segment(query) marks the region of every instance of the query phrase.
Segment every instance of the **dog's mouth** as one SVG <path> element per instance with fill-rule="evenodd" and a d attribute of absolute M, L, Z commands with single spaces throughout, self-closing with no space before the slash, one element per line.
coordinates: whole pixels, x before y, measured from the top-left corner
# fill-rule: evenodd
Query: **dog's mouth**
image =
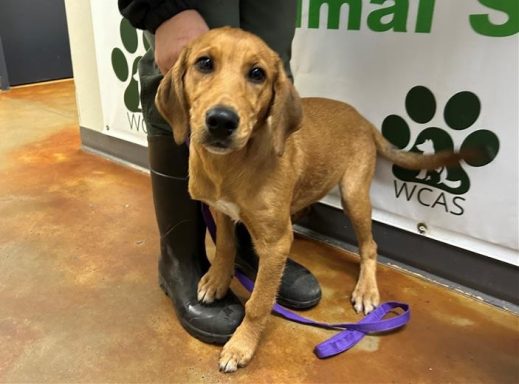
<path fill-rule="evenodd" d="M 209 152 L 214 154 L 223 155 L 227 154 L 233 151 L 234 150 L 232 145 L 231 144 L 228 140 L 206 140 L 206 141 L 203 145 L 206 149 Z"/>
<path fill-rule="evenodd" d="M 236 132 L 226 137 L 220 137 L 213 135 L 208 132 L 204 132 L 201 136 L 201 140 L 198 141 L 209 153 L 220 155 L 224 155 L 241 150 L 245 145 L 247 141 L 237 135 Z"/>

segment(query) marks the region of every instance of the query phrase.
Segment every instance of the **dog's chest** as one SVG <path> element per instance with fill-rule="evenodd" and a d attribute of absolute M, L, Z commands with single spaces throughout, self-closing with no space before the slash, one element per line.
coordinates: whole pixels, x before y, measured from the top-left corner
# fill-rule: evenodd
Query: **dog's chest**
<path fill-rule="evenodd" d="M 240 210 L 239 206 L 234 203 L 221 199 L 209 204 L 212 206 L 216 209 L 230 217 L 233 221 L 238 222 L 241 220 L 240 217 Z"/>
<path fill-rule="evenodd" d="M 240 208 L 237 204 L 226 197 L 229 194 L 223 192 L 223 186 L 221 181 L 217 182 L 211 178 L 209 176 L 201 167 L 201 163 L 194 166 L 190 161 L 190 172 L 189 191 L 192 197 L 203 202 L 222 213 L 230 217 L 233 221 L 237 222 L 241 221 L 240 214 Z"/>
<path fill-rule="evenodd" d="M 241 221 L 240 216 L 240 209 L 238 205 L 221 197 L 215 201 L 214 197 L 209 197 L 212 193 L 197 193 L 197 189 L 194 187 L 190 187 L 190 192 L 193 198 L 201 201 L 224 214 L 230 217 L 233 221 L 237 222 Z"/>

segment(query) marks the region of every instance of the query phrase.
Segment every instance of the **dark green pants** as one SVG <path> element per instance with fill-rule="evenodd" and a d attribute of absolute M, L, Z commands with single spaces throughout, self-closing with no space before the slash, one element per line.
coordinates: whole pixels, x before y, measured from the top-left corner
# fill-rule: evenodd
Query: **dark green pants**
<path fill-rule="evenodd" d="M 259 36 L 274 50 L 278 53 L 284 62 L 286 71 L 290 74 L 291 45 L 295 30 L 296 12 L 296 0 L 206 0 L 201 2 L 198 10 L 210 28 L 216 28 L 224 26 L 240 27 Z M 139 62 L 139 71 L 141 90 L 141 103 L 147 128 L 148 135 L 171 135 L 171 128 L 162 118 L 156 109 L 154 103 L 155 95 L 162 76 L 154 61 L 154 36 L 148 32 L 146 36 L 150 43 L 151 47 Z"/>

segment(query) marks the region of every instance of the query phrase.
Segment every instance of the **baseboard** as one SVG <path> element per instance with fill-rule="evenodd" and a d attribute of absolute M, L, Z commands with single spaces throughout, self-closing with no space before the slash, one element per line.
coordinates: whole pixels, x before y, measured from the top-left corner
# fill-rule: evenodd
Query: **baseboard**
<path fill-rule="evenodd" d="M 379 253 L 386 258 L 425 273 L 484 294 L 501 301 L 511 303 L 515 306 L 519 305 L 519 268 L 515 266 L 460 248 L 374 221 L 373 230 Z M 93 151 L 113 159 L 145 169 L 149 168 L 147 148 L 136 144 L 81 127 L 82 146 L 87 150 Z M 357 244 L 349 219 L 337 208 L 319 203 L 314 205 L 307 215 L 298 221 L 298 226 L 331 239 L 350 244 Z"/>
<path fill-rule="evenodd" d="M 385 257 L 429 274 L 434 275 L 465 287 L 478 291 L 495 298 L 519 305 L 519 268 L 510 264 L 420 235 L 411 233 L 383 223 L 373 221 L 373 234 L 378 246 L 378 252 Z M 313 206 L 306 216 L 298 221 L 298 225 L 328 237 L 350 244 L 357 244 L 350 220 L 343 214 L 342 210 L 319 203 Z"/>
<path fill-rule="evenodd" d="M 7 69 L 3 47 L 2 41 L 0 36 L 0 90 L 4 90 L 4 91 L 8 90 L 10 86 L 8 76 Z"/>
<path fill-rule="evenodd" d="M 116 159 L 120 161 L 140 167 L 140 168 L 149 169 L 149 164 L 147 152 L 147 148 L 143 146 L 104 134 L 100 132 L 83 127 L 80 127 L 80 134 L 82 147 L 87 150 L 97 152 L 104 156 Z"/>

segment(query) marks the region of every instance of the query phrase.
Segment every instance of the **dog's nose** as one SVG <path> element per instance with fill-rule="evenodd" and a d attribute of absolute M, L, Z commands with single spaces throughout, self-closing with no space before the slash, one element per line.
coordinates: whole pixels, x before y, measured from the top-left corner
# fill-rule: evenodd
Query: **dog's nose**
<path fill-rule="evenodd" d="M 214 136 L 220 138 L 226 138 L 232 134 L 237 128 L 239 123 L 239 117 L 231 108 L 217 106 L 209 110 L 206 115 L 206 125 L 210 133 Z"/>

